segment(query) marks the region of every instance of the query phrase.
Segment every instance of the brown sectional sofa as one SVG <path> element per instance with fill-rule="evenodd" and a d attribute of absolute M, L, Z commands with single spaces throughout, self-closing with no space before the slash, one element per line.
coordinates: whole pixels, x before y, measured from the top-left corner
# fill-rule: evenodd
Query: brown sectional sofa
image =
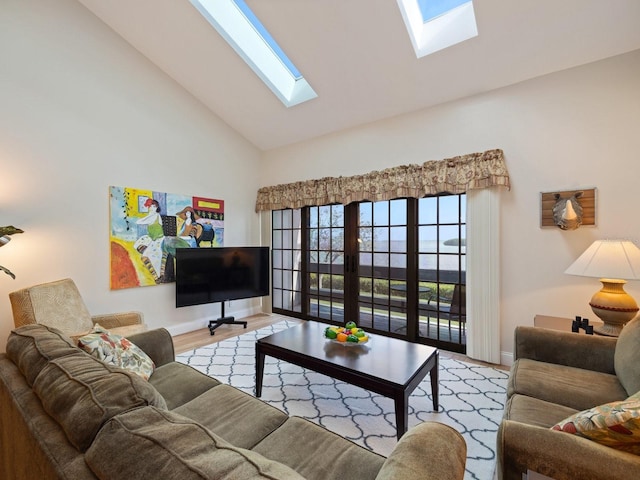
<path fill-rule="evenodd" d="M 57 330 L 43 325 L 27 325 L 13 331 L 7 343 L 6 354 L 0 354 L 0 478 L 7 479 L 190 479 L 347 479 L 463 479 L 467 447 L 461 435 L 446 425 L 430 422 L 415 427 L 406 433 L 388 458 L 380 456 L 304 419 L 289 416 L 258 399 L 209 377 L 186 365 L 175 362 L 172 339 L 166 330 L 160 328 L 128 337 L 154 360 L 156 368 L 148 381 L 125 370 L 107 365 L 76 347 L 73 341 Z"/>
<path fill-rule="evenodd" d="M 557 480 L 640 480 L 640 456 L 613 448 L 577 435 L 551 430 L 554 425 L 579 412 L 612 402 L 623 401 L 640 391 L 640 317 L 626 324 L 619 338 L 586 335 L 522 326 L 516 328 L 514 350 L 515 361 L 511 369 L 507 392 L 507 401 L 497 440 L 499 478 L 506 480 L 522 480 L 529 469 Z"/>

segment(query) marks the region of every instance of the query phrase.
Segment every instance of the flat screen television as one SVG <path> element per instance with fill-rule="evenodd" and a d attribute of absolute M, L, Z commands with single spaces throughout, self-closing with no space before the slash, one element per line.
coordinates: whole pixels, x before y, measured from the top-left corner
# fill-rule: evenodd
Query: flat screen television
<path fill-rule="evenodd" d="M 219 302 L 223 304 L 222 317 L 224 317 L 224 302 L 231 300 L 265 296 L 269 295 L 269 247 L 221 247 L 217 248 L 181 248 L 176 250 L 176 307 L 180 307 Z"/>

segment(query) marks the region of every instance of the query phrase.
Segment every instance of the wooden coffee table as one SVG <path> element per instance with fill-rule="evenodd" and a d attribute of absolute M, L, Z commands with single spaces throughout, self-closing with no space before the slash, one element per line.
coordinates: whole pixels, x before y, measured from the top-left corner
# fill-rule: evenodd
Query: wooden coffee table
<path fill-rule="evenodd" d="M 326 340 L 323 335 L 325 328 L 329 325 L 314 321 L 307 321 L 302 324 L 276 333 L 256 341 L 256 396 L 260 397 L 262 393 L 264 362 L 266 355 L 300 366 L 393 399 L 395 407 L 397 438 L 401 437 L 408 429 L 408 400 L 411 393 L 430 372 L 430 377 L 434 411 L 438 411 L 438 365 L 439 353 L 436 348 L 382 336 L 374 336 L 367 345 L 347 346 Z"/>

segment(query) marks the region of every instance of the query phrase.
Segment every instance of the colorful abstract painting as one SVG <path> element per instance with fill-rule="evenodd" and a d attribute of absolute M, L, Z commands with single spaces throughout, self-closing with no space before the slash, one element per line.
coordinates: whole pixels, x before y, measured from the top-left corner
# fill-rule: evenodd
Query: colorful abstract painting
<path fill-rule="evenodd" d="M 180 248 L 207 248 L 223 246 L 224 240 L 224 204 L 222 200 L 165 193 L 126 187 L 110 186 L 110 281 L 112 290 L 161 284 L 175 281 L 175 249 Z"/>

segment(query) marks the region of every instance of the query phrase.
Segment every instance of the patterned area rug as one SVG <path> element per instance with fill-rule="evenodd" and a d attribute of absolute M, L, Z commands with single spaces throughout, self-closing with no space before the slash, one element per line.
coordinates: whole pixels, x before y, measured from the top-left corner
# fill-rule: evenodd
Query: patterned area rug
<path fill-rule="evenodd" d="M 386 457 L 396 445 L 395 414 L 392 400 L 328 377 L 267 356 L 265 363 L 262 400 L 289 414 L 306 418 Z M 428 375 L 409 398 L 409 427 L 425 421 L 436 421 L 450 425 L 463 434 L 467 444 L 467 459 L 465 480 L 490 480 L 494 477 L 496 434 L 503 412 L 508 373 L 504 371 L 461 361 L 447 356 L 447 352 L 440 351 L 439 394 L 440 412 L 433 412 L 430 383 Z M 178 355 L 177 360 L 221 381 L 253 395 L 255 383 L 255 340 L 295 325 L 286 321 Z"/>

